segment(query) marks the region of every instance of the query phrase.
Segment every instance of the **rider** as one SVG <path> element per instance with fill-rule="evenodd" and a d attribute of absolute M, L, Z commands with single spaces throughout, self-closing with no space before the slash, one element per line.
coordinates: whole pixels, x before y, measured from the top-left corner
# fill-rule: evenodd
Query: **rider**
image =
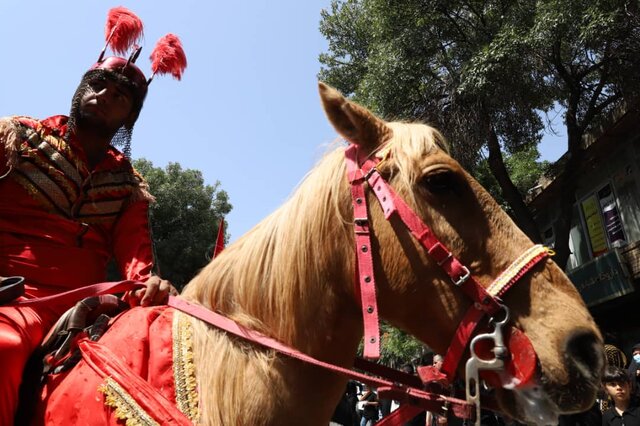
<path fill-rule="evenodd" d="M 112 145 L 124 146 L 124 152 L 128 153 L 133 128 L 144 102 L 149 82 L 134 62 L 139 50 L 138 46 L 129 60 L 118 57 L 101 58 L 84 75 L 72 99 L 69 117 L 60 115 L 40 120 L 24 117 L 0 119 L 0 276 L 25 276 L 26 298 L 47 296 L 105 280 L 107 262 L 114 257 L 124 278 L 146 282 L 146 288 L 128 294 L 129 304 L 146 306 L 165 302 L 169 293 L 176 293 L 170 283 L 153 274 L 154 260 L 148 218 L 149 203 L 153 201 L 146 183 L 132 166 L 128 158 Z M 0 306 L 0 363 L 4 372 L 0 375 L 0 425 L 13 424 L 22 370 L 28 358 L 58 317 L 75 302 L 29 307 Z"/>

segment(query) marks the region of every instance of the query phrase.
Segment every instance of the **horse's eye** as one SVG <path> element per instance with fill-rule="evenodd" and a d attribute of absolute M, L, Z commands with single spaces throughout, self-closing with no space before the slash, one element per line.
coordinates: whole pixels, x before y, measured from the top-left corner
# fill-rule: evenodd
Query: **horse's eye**
<path fill-rule="evenodd" d="M 427 190 L 434 194 L 438 195 L 456 191 L 457 181 L 456 177 L 454 173 L 450 171 L 439 171 L 428 175 L 423 178 L 423 184 Z"/>

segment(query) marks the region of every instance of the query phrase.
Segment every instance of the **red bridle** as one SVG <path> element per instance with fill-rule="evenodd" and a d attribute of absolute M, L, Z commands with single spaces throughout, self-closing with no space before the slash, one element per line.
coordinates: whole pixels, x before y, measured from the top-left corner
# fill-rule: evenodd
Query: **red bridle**
<path fill-rule="evenodd" d="M 489 351 L 494 351 L 494 360 L 487 361 L 477 357 L 474 347 L 470 348 L 472 356 L 476 358 L 476 362 L 467 364 L 468 372 L 474 373 L 473 369 L 506 370 L 517 378 L 516 386 L 526 385 L 533 376 L 537 360 L 535 351 L 527 337 L 517 329 L 511 328 L 504 343 L 501 328 L 508 319 L 508 311 L 499 299 L 505 292 L 533 267 L 549 255 L 548 249 L 538 245 L 527 250 L 517 259 L 486 289 L 475 279 L 468 268 L 454 256 L 412 209 L 397 195 L 380 174 L 377 168 L 381 161 L 378 157 L 366 158 L 358 154 L 358 145 L 351 145 L 345 150 L 348 180 L 351 185 L 354 220 L 355 244 L 357 264 L 355 281 L 361 301 L 364 326 L 364 356 L 371 359 L 379 358 L 380 341 L 375 281 L 371 251 L 371 234 L 365 188 L 370 187 L 378 200 L 387 220 L 395 215 L 426 250 L 429 255 L 449 277 L 453 285 L 461 290 L 472 302 L 457 329 L 446 353 L 441 371 L 431 369 L 422 378 L 426 381 L 437 381 L 451 383 L 465 351 L 484 317 L 494 318 L 501 310 L 505 311 L 503 321 L 492 321 L 499 336 L 486 334 L 481 337 L 492 340 L 496 348 L 489 347 Z M 468 399 L 478 402 L 479 395 L 469 396 L 469 383 L 467 383 Z M 508 361 L 508 348 L 516 351 Z M 483 344 L 478 344 L 476 349 L 480 351 Z"/>

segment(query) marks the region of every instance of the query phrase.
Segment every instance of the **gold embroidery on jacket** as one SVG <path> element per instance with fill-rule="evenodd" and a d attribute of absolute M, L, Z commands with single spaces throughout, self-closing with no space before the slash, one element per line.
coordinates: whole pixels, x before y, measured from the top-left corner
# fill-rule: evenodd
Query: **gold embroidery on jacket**
<path fill-rule="evenodd" d="M 43 125 L 37 121 L 34 129 L 21 124 L 22 142 L 19 147 L 18 162 L 12 175 L 27 191 L 36 200 L 48 211 L 57 213 L 69 219 L 80 220 L 87 223 L 97 223 L 115 221 L 126 202 L 142 199 L 153 200 L 147 195 L 145 182 L 134 169 L 126 162 L 116 169 L 91 173 L 62 137 L 46 134 Z"/>

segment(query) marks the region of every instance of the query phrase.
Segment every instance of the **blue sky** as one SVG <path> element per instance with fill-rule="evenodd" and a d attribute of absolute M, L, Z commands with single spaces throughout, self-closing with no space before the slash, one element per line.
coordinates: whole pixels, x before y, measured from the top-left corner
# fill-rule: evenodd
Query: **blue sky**
<path fill-rule="evenodd" d="M 323 114 L 317 92 L 318 55 L 326 49 L 327 43 L 318 30 L 321 9 L 329 7 L 330 0 L 233 1 L 130 1 L 124 4 L 104 1 L 70 0 L 57 1 L 0 1 L 0 38 L 4 45 L 0 86 L 0 115 L 27 115 L 40 118 L 68 112 L 71 98 L 83 73 L 95 62 L 104 44 L 104 24 L 110 7 L 124 5 L 138 14 L 145 24 L 144 50 L 137 63 L 146 74 L 150 69 L 148 57 L 157 39 L 168 32 L 176 33 L 182 40 L 188 59 L 188 67 L 180 82 L 166 76 L 154 79 L 133 136 L 133 158 L 144 157 L 163 168 L 168 162 L 179 162 L 183 167 L 201 170 L 207 183 L 220 182 L 234 207 L 227 219 L 231 240 L 235 240 L 283 202 L 336 136 Z M 554 160 L 564 151 L 565 144 L 555 138 L 545 138 L 543 158 Z M 560 125 L 555 127 L 563 135 L 564 127 Z"/>

